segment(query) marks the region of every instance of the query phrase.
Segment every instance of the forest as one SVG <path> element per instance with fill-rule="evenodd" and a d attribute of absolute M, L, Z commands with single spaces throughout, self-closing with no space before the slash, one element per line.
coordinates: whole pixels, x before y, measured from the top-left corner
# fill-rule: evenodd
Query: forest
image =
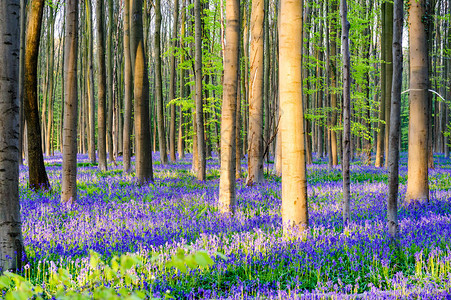
<path fill-rule="evenodd" d="M 451 299 L 451 0 L 12 0 L 0 0 L 0 299 Z"/>

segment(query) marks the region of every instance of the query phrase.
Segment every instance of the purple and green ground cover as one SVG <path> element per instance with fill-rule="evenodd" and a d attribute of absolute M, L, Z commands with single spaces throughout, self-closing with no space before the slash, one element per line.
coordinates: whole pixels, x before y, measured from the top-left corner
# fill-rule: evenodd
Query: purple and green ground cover
<path fill-rule="evenodd" d="M 337 169 L 328 170 L 325 159 L 316 159 L 313 165 L 308 165 L 310 231 L 305 239 L 282 237 L 280 206 L 281 179 L 269 173 L 264 184 L 247 188 L 241 179 L 237 185 L 238 210 L 235 216 L 223 216 L 217 210 L 219 175 L 218 159 L 208 159 L 207 183 L 197 181 L 191 171 L 190 157 L 175 164 L 160 165 L 155 154 L 154 159 L 155 183 L 144 186 L 135 185 L 132 175 L 123 174 L 120 160 L 117 166 L 109 165 L 108 171 L 102 172 L 90 164 L 87 156 L 79 155 L 78 179 L 79 197 L 71 208 L 60 205 L 61 173 L 62 156 L 47 157 L 45 161 L 53 192 L 34 193 L 27 186 L 27 167 L 21 167 L 20 180 L 21 204 L 25 245 L 31 267 L 27 272 L 34 284 L 43 284 L 59 266 L 67 268 L 78 282 L 85 283 L 89 280 L 89 250 L 95 250 L 107 261 L 114 255 L 130 252 L 149 258 L 158 254 L 158 259 L 146 262 L 144 270 L 139 275 L 141 287 L 150 290 L 155 297 L 173 296 L 178 299 L 266 299 L 347 299 L 352 296 L 361 299 L 381 298 L 386 299 L 451 299 L 451 198 L 451 161 L 441 156 L 436 157 L 436 168 L 430 171 L 431 198 L 429 203 L 413 207 L 401 206 L 399 210 L 401 237 L 400 251 L 390 246 L 386 225 L 387 171 L 354 162 L 351 167 L 352 225 L 343 232 L 341 213 L 341 171 Z M 163 265 L 180 247 L 192 252 L 202 249 L 212 253 L 215 263 L 206 269 L 190 269 L 186 274 Z M 405 193 L 407 177 L 406 157 L 402 156 L 400 171 L 400 200 Z M 213 254 L 218 252 L 225 254 L 227 260 Z"/>

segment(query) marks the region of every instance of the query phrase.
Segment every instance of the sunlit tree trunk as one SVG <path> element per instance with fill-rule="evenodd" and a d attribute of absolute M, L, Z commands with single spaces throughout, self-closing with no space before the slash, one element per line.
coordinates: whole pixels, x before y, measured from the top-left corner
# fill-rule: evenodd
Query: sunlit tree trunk
<path fill-rule="evenodd" d="M 97 60 L 97 81 L 98 88 L 97 92 L 98 98 L 98 117 L 97 121 L 98 131 L 98 145 L 99 167 L 101 171 L 107 170 L 106 145 L 106 80 L 105 57 L 104 28 L 104 11 L 103 6 L 104 0 L 97 0 L 96 3 L 96 18 L 95 16 L 96 24 Z"/>
<path fill-rule="evenodd" d="M 53 146 L 51 142 L 52 131 L 53 117 L 53 105 L 54 83 L 54 52 L 55 54 L 54 47 L 54 32 L 55 20 L 54 11 L 52 6 L 50 6 L 49 11 L 49 37 L 50 35 L 49 42 L 49 54 L 48 58 L 49 60 L 48 97 L 48 117 L 47 121 L 43 119 L 42 122 L 47 125 L 45 146 L 46 150 L 45 152 L 47 155 L 51 155 L 52 148 Z"/>
<path fill-rule="evenodd" d="M 77 170 L 77 118 L 78 102 L 77 79 L 78 36 L 78 0 L 66 0 L 65 45 L 65 62 L 64 69 L 65 79 L 64 83 L 65 87 L 64 108 L 64 118 L 63 127 L 64 125 L 63 150 L 62 179 L 62 190 L 61 201 L 64 203 L 72 203 L 76 201 L 77 193 L 77 186 L 76 182 Z"/>
<path fill-rule="evenodd" d="M 25 59 L 24 108 L 27 124 L 27 132 L 29 176 L 30 187 L 35 190 L 44 189 L 49 189 L 50 186 L 44 164 L 42 146 L 41 132 L 38 107 L 38 97 L 37 74 L 39 47 L 40 41 L 42 17 L 45 0 L 34 0 L 30 2 L 31 8 L 29 12 L 27 25 Z"/>
<path fill-rule="evenodd" d="M 283 155 L 282 164 L 282 220 L 285 234 L 293 229 L 300 233 L 308 228 L 307 186 L 304 135 L 304 117 L 302 101 L 301 61 L 302 41 L 301 37 L 302 27 L 302 0 L 281 0 L 280 20 L 279 77 L 282 144 L 282 151 Z"/>
<path fill-rule="evenodd" d="M 224 90 L 222 106 L 221 125 L 221 170 L 220 177 L 219 208 L 222 213 L 234 213 L 236 204 L 236 197 L 235 193 L 236 183 L 236 156 L 236 111 L 238 84 L 239 58 L 240 20 L 240 5 L 239 0 L 227 0 L 226 5 L 226 24 L 225 41 L 226 43 L 224 57 L 224 83 L 223 81 Z"/>
<path fill-rule="evenodd" d="M 135 99 L 134 104 L 135 118 L 134 116 L 135 138 L 136 168 L 136 176 L 138 183 L 143 184 L 153 180 L 152 158 L 150 138 L 149 105 L 149 83 L 146 57 L 144 49 L 143 24 L 142 17 L 142 10 L 143 0 L 132 0 L 132 14 L 130 19 L 131 37 L 132 43 L 131 52 L 134 53 L 134 95 Z"/>
<path fill-rule="evenodd" d="M 338 166 L 338 154 L 337 139 L 337 135 L 335 127 L 337 126 L 337 119 L 338 111 L 337 94 L 336 90 L 337 86 L 336 55 L 337 49 L 337 45 L 336 41 L 337 37 L 337 30 L 338 26 L 337 22 L 336 17 L 332 16 L 330 23 L 329 34 L 330 43 L 329 52 L 329 57 L 330 63 L 329 68 L 330 86 L 329 93 L 330 91 L 331 110 L 332 108 L 331 119 L 330 140 L 331 160 L 332 166 Z M 332 0 L 332 7 L 331 9 L 333 13 L 338 10 L 337 0 Z"/>
<path fill-rule="evenodd" d="M 20 41 L 20 5 L 19 0 L 1 0 L 0 5 L 0 98 L 0 113 L 2 120 L 0 127 L 0 241 L 0 271 L 8 270 L 17 271 L 22 270 L 22 255 L 25 254 L 22 235 L 22 224 L 20 211 L 19 194 L 19 102 L 18 94 Z"/>
<path fill-rule="evenodd" d="M 129 173 L 131 170 L 131 152 L 132 116 L 132 95 L 133 91 L 132 74 L 132 66 L 130 48 L 130 0 L 125 0 L 123 15 L 124 29 L 124 37 L 123 41 L 124 47 L 124 114 L 123 137 L 123 168 L 125 172 Z"/>
<path fill-rule="evenodd" d="M 389 191 L 387 201 L 387 219 L 390 237 L 396 243 L 399 239 L 399 230 L 397 210 L 398 210 L 399 166 L 399 145 L 401 113 L 401 102 L 402 80 L 403 63 L 402 42 L 403 16 L 403 0 L 394 0 L 393 38 L 393 79 L 391 101 L 391 116 L 388 156 L 388 162 L 389 180 L 388 185 Z"/>
<path fill-rule="evenodd" d="M 249 132 L 248 139 L 249 143 L 248 158 L 248 175 L 246 181 L 246 185 L 250 186 L 257 183 L 261 183 L 264 179 L 263 160 L 263 75 L 263 30 L 264 8 L 264 0 L 252 0 L 251 21 L 251 39 L 250 62 L 250 78 L 249 101 Z"/>
<path fill-rule="evenodd" d="M 426 27 L 422 20 L 426 17 L 424 8 L 425 4 L 425 0 L 409 1 L 409 17 L 408 24 L 410 39 L 409 38 L 410 58 L 410 92 L 409 96 L 410 110 L 409 123 L 408 166 L 408 181 L 405 201 L 409 203 L 427 202 L 429 198 L 428 171 L 428 89 L 429 85 L 428 66 L 428 51 Z"/>
<path fill-rule="evenodd" d="M 350 93 L 351 87 L 350 62 L 349 39 L 349 32 L 350 24 L 347 18 L 347 5 L 346 0 L 341 0 L 340 5 L 340 11 L 342 26 L 342 34 L 341 39 L 343 60 L 343 142 L 342 146 L 343 148 L 343 164 L 342 168 L 343 184 L 343 227 L 348 226 L 351 220 L 350 205 L 350 179 L 351 139 L 351 97 Z"/>
<path fill-rule="evenodd" d="M 202 48 L 201 13 L 201 9 L 200 0 L 194 0 L 195 37 L 195 60 L 194 64 L 195 90 L 196 117 L 197 133 L 197 144 L 198 166 L 196 174 L 197 179 L 204 182 L 206 178 L 206 157 L 205 140 L 203 111 L 202 86 Z"/>

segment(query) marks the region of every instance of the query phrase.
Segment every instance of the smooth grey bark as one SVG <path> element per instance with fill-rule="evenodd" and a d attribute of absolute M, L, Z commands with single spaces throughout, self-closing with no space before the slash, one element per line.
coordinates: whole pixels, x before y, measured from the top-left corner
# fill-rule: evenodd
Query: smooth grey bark
<path fill-rule="evenodd" d="M 0 113 L 2 120 L 0 127 L 0 241 L 0 272 L 7 270 L 17 271 L 21 269 L 23 262 L 23 255 L 25 255 L 22 233 L 22 225 L 19 198 L 19 100 L 18 96 L 19 76 L 20 34 L 20 4 L 19 0 L 1 0 L 0 5 L 0 67 Z"/>
<path fill-rule="evenodd" d="M 399 166 L 399 145 L 401 113 L 401 102 L 402 80 L 403 64 L 402 41 L 403 17 L 403 0 L 394 0 L 393 36 L 393 76 L 391 102 L 391 119 L 389 136 L 388 161 L 388 173 L 389 171 L 388 185 L 389 191 L 387 199 L 387 219 L 390 237 L 396 244 L 399 240 L 399 230 L 397 210 L 398 210 Z"/>
<path fill-rule="evenodd" d="M 342 167 L 343 185 L 343 227 L 348 226 L 351 220 L 350 207 L 350 180 L 351 138 L 351 100 L 350 89 L 351 85 L 350 62 L 349 39 L 349 34 L 350 24 L 347 18 L 347 5 L 346 0 L 341 0 L 340 5 L 340 13 L 342 24 L 342 33 L 341 40 L 342 44 L 343 64 L 343 139 L 342 143 L 343 151 Z"/>
<path fill-rule="evenodd" d="M 62 189 L 61 202 L 70 204 L 76 201 L 77 193 L 77 186 L 76 182 L 77 170 L 77 117 L 78 105 L 77 74 L 78 42 L 78 0 L 66 0 L 65 44 L 65 52 L 64 71 L 65 77 L 64 86 L 64 115 L 63 130 L 64 134 L 63 141 L 62 185 Z"/>
<path fill-rule="evenodd" d="M 93 165 L 97 161 L 96 154 L 96 144 L 95 133 L 96 129 L 95 120 L 95 100 L 94 83 L 93 50 L 93 40 L 92 17 L 92 9 L 91 0 L 86 0 L 85 4 L 86 10 L 87 37 L 88 41 L 88 66 L 86 75 L 88 95 L 88 108 L 89 130 L 90 131 L 88 145 L 88 149 L 90 161 Z"/>

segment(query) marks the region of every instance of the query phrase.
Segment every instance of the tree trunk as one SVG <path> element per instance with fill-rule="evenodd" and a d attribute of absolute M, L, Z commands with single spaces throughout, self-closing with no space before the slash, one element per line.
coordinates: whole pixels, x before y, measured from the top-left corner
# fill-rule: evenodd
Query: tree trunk
<path fill-rule="evenodd" d="M 108 161 L 115 163 L 115 159 L 113 153 L 113 93 L 114 89 L 113 84 L 113 53 L 114 51 L 112 46 L 113 28 L 113 0 L 108 0 L 108 26 L 107 49 L 107 54 L 106 67 L 108 71 L 107 74 L 107 101 L 107 119 L 108 155 Z"/>
<path fill-rule="evenodd" d="M 48 97 L 48 118 L 46 126 L 47 126 L 46 135 L 46 140 L 45 144 L 46 148 L 45 154 L 50 155 L 52 150 L 53 145 L 52 145 L 51 141 L 53 118 L 53 104 L 54 82 L 54 38 L 54 27 L 55 23 L 54 18 L 54 12 L 53 7 L 50 6 L 49 9 L 50 10 L 49 15 L 49 27 L 50 25 L 49 34 L 50 35 L 49 42 L 49 54 L 48 58 L 49 60 Z M 42 122 L 45 124 L 45 120 L 43 118 Z"/>
<path fill-rule="evenodd" d="M 0 270 L 21 271 L 22 265 L 27 262 L 22 260 L 25 253 L 22 234 L 22 224 L 20 211 L 19 194 L 19 102 L 18 94 L 19 86 L 20 25 L 19 21 L 20 15 L 20 5 L 19 0 L 1 0 L 0 5 L 0 51 L 0 93 L 0 114 L 2 118 L 2 124 L 0 128 L 0 230 Z"/>
<path fill-rule="evenodd" d="M 87 38 L 88 40 L 88 65 L 86 77 L 89 103 L 88 106 L 89 132 L 90 130 L 88 144 L 90 161 L 92 164 L 96 163 L 96 153 L 95 130 L 96 127 L 95 122 L 95 105 L 94 78 L 93 59 L 93 40 L 92 17 L 92 5 L 91 0 L 87 0 L 85 3 L 86 9 Z"/>
<path fill-rule="evenodd" d="M 340 12 L 342 24 L 342 41 L 343 69 L 343 145 L 342 143 L 343 151 L 343 156 L 342 160 L 343 164 L 342 168 L 343 184 L 343 227 L 347 227 L 351 221 L 350 204 L 350 180 L 351 138 L 351 101 L 350 88 L 351 82 L 350 67 L 349 34 L 350 22 L 349 24 L 347 17 L 347 5 L 346 0 L 341 0 L 340 5 Z"/>
<path fill-rule="evenodd" d="M 263 76 L 263 33 L 264 5 L 264 0 L 252 0 L 251 21 L 251 43 L 250 60 L 251 64 L 250 69 L 250 80 L 249 101 L 249 134 L 248 139 L 249 143 L 248 158 L 248 174 L 245 185 L 250 186 L 263 182 L 264 178 L 263 161 Z"/>
<path fill-rule="evenodd" d="M 170 106 L 170 112 L 171 116 L 170 125 L 170 136 L 169 140 L 170 154 L 170 158 L 171 162 L 176 162 L 176 107 L 173 102 Z M 171 73 L 169 91 L 169 100 L 171 101 L 175 99 L 176 89 L 176 61 L 175 56 L 173 51 L 170 57 L 170 71 Z M 175 40 L 177 36 L 178 26 L 178 7 L 179 5 L 178 0 L 174 0 L 173 19 L 173 31 L 172 36 L 171 47 L 174 48 L 176 44 Z"/>
<path fill-rule="evenodd" d="M 77 74 L 78 42 L 78 0 L 66 0 L 65 45 L 65 51 L 66 55 L 64 69 L 65 79 L 64 83 L 65 87 L 64 108 L 64 125 L 62 179 L 62 189 L 61 202 L 71 204 L 76 201 L 77 193 L 77 186 L 76 182 L 77 172 L 77 113 L 78 107 Z"/>
<path fill-rule="evenodd" d="M 386 76 L 386 66 L 385 62 L 386 56 L 385 45 L 387 41 L 386 37 L 386 33 L 387 27 L 385 20 L 386 16 L 386 9 L 387 3 L 385 2 L 381 4 L 382 10 L 382 22 L 381 20 L 382 25 L 381 46 L 381 98 L 379 110 L 379 118 L 377 138 L 375 165 L 377 167 L 383 167 L 384 154 L 385 146 L 384 147 L 385 139 L 385 129 L 386 127 L 384 123 L 386 119 L 386 108 L 385 110 L 386 102 L 386 91 L 387 93 L 386 85 L 387 81 Z"/>
<path fill-rule="evenodd" d="M 97 52 L 97 59 L 98 103 L 98 118 L 97 122 L 98 130 L 98 145 L 99 167 L 101 171 L 107 171 L 106 144 L 106 80 L 105 57 L 104 28 L 104 17 L 103 19 L 104 11 L 103 6 L 104 0 L 96 0 L 96 30 Z"/>
<path fill-rule="evenodd" d="M 219 208 L 222 213 L 234 213 L 236 205 L 236 195 L 235 195 L 236 181 L 236 116 L 237 95 L 238 88 L 239 54 L 240 26 L 240 7 L 239 0 L 227 0 L 226 5 L 226 43 L 224 57 L 224 90 L 222 106 L 221 125 L 221 168 L 220 179 L 219 202 Z"/>
<path fill-rule="evenodd" d="M 155 65 L 156 73 L 155 71 L 156 81 L 156 91 L 157 113 L 157 117 L 158 137 L 161 162 L 163 164 L 167 164 L 168 160 L 167 158 L 166 145 L 166 139 L 164 121 L 164 110 L 162 90 L 161 60 L 161 47 L 160 43 L 161 19 L 161 13 L 160 0 L 156 0 L 155 3 L 156 16 L 155 17 L 155 33 L 154 37 L 155 57 L 156 60 Z"/>
<path fill-rule="evenodd" d="M 25 57 L 25 48 L 26 26 L 26 8 L 28 0 L 20 0 L 20 47 L 19 80 L 18 86 L 19 90 L 18 94 L 19 100 L 19 136 L 19 165 L 23 165 L 24 139 L 25 118 L 24 113 L 24 79 Z"/>
<path fill-rule="evenodd" d="M 385 38 L 385 49 L 382 51 L 385 51 L 385 91 L 385 123 L 385 152 L 388 156 L 389 140 L 390 122 L 391 100 L 392 87 L 393 69 L 393 55 L 392 51 L 393 33 L 393 2 L 386 2 L 386 9 L 385 24 L 386 30 L 384 40 Z M 385 167 L 388 168 L 388 161 L 389 160 L 385 159 Z"/>
<path fill-rule="evenodd" d="M 133 91 L 132 72 L 132 66 L 130 48 L 130 0 L 125 1 L 123 16 L 124 28 L 124 38 L 123 42 L 124 46 L 124 113 L 123 136 L 123 170 L 127 173 L 131 173 L 131 148 L 132 120 L 132 95 Z"/>
<path fill-rule="evenodd" d="M 397 212 L 397 208 L 399 181 L 399 139 L 401 116 L 401 102 L 402 80 L 403 64 L 402 41 L 403 17 L 403 0 L 394 0 L 393 38 L 393 79 L 391 101 L 391 116 L 388 156 L 388 162 L 389 180 L 388 185 L 389 191 L 387 201 L 387 219 L 390 237 L 392 241 L 398 244 L 399 238 L 399 229 Z"/>
<path fill-rule="evenodd" d="M 153 180 L 152 157 L 150 139 L 149 104 L 149 83 L 147 67 L 147 62 L 144 47 L 142 12 L 142 8 L 143 0 L 132 0 L 132 15 L 130 19 L 131 35 L 132 44 L 131 50 L 134 58 L 134 93 L 135 97 L 134 108 L 135 113 L 134 124 L 135 128 L 136 162 L 136 177 L 139 184 L 144 184 Z"/>
<path fill-rule="evenodd" d="M 44 164 L 42 148 L 41 130 L 40 126 L 38 106 L 37 81 L 37 69 L 42 18 L 45 0 L 34 0 L 30 2 L 31 8 L 28 18 L 26 38 L 25 67 L 25 78 L 24 87 L 25 91 L 24 96 L 24 109 L 27 122 L 27 130 L 29 177 L 30 186 L 33 190 L 50 189 L 50 185 L 45 168 Z"/>
<path fill-rule="evenodd" d="M 184 113 L 183 106 L 180 106 L 179 117 L 179 124 L 178 151 L 179 159 L 183 159 L 185 156 L 185 140 L 183 127 L 184 125 Z M 185 35 L 185 30 L 186 8 L 186 4 L 183 0 L 183 7 L 181 13 L 181 21 L 180 44 L 180 48 L 184 49 L 185 45 L 184 41 Z M 185 94 L 185 72 L 184 68 L 180 68 L 180 98 L 184 100 Z M 184 50 L 182 52 L 180 58 L 180 63 L 183 64 L 185 60 Z"/>
<path fill-rule="evenodd" d="M 337 49 L 337 45 L 336 41 L 338 24 L 337 23 L 336 17 L 332 17 L 330 22 L 329 37 L 330 51 L 329 49 L 330 59 L 329 73 L 330 79 L 330 87 L 329 91 L 330 95 L 331 107 L 332 111 L 331 116 L 330 142 L 331 156 L 331 160 L 332 166 L 338 166 L 338 154 L 337 139 L 337 135 L 335 127 L 337 126 L 337 116 L 338 112 L 337 95 L 336 89 L 337 89 L 336 55 Z M 332 0 L 332 13 L 338 10 L 337 0 Z"/>
<path fill-rule="evenodd" d="M 429 198 L 428 171 L 428 91 L 429 84 L 428 67 L 428 47 L 427 42 L 426 25 L 422 22 L 426 16 L 424 7 L 425 5 L 425 0 L 409 1 L 409 30 L 410 38 L 409 42 L 410 54 L 410 92 L 409 96 L 410 108 L 409 124 L 408 167 L 408 181 L 405 202 L 414 204 L 422 202 L 427 202 Z"/>
<path fill-rule="evenodd" d="M 301 37 L 302 27 L 302 0 L 282 0 L 280 14 L 280 43 L 279 66 L 280 109 L 283 113 L 281 121 L 282 145 L 283 158 L 282 163 L 282 221 L 285 234 L 289 233 L 294 230 L 299 234 L 308 228 L 307 184 L 306 175 L 304 117 L 302 97 L 301 62 L 302 41 Z"/>
<path fill-rule="evenodd" d="M 197 179 L 204 182 L 206 178 L 206 157 L 205 140 L 203 111 L 202 88 L 202 38 L 200 9 L 201 10 L 200 0 L 194 0 L 194 8 L 195 30 L 195 60 L 194 64 L 195 90 L 196 117 L 197 133 L 197 150 L 198 160 Z"/>

